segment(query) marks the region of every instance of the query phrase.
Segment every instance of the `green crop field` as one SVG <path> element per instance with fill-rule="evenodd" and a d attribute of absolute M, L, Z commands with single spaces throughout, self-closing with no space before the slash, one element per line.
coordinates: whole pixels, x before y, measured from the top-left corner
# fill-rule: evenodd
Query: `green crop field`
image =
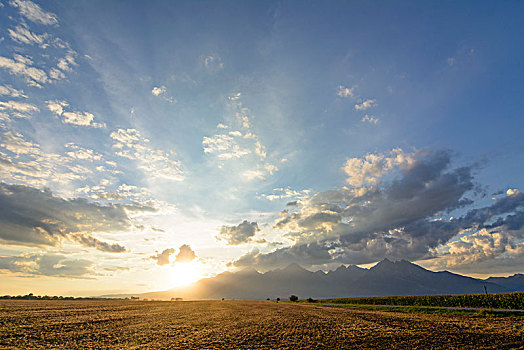
<path fill-rule="evenodd" d="M 482 308 L 524 310 L 524 292 L 516 292 L 518 293 L 480 294 L 450 295 L 433 295 L 411 296 L 370 297 L 348 298 L 324 299 L 318 301 L 319 303 L 342 304 L 369 305 L 384 305 L 407 306 L 455 307 Z"/>
<path fill-rule="evenodd" d="M 295 303 L 277 303 L 269 301 L 218 301 L 172 302 L 61 300 L 0 300 L 0 349 L 357 349 L 361 348 L 390 349 L 512 349 L 521 347 L 524 343 L 524 322 L 522 318 L 440 314 L 388 312 L 345 308 L 333 308 Z"/>

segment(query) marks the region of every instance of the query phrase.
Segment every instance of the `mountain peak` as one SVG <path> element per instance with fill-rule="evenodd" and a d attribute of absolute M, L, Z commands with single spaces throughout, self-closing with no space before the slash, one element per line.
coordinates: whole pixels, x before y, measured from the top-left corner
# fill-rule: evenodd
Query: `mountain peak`
<path fill-rule="evenodd" d="M 259 272 L 253 267 L 247 267 L 239 271 L 238 272 L 238 273 L 243 274 L 259 274 Z"/>
<path fill-rule="evenodd" d="M 374 269 L 379 268 L 389 267 L 394 265 L 394 262 L 393 262 L 387 258 L 384 258 L 384 259 L 380 261 L 370 269 Z"/>
<path fill-rule="evenodd" d="M 336 270 L 334 270 L 335 272 L 344 271 L 346 270 L 346 267 L 344 265 L 340 265 L 337 269 L 336 267 Z"/>
<path fill-rule="evenodd" d="M 306 270 L 296 263 L 292 263 L 283 269 L 281 270 L 286 271 L 292 272 L 297 271 L 308 271 Z"/>
<path fill-rule="evenodd" d="M 414 269 L 419 270 L 425 270 L 425 269 L 404 259 L 397 261 L 392 261 L 386 258 L 385 258 L 370 269 L 376 271 L 393 271 L 391 270 L 400 271 L 413 271 Z"/>

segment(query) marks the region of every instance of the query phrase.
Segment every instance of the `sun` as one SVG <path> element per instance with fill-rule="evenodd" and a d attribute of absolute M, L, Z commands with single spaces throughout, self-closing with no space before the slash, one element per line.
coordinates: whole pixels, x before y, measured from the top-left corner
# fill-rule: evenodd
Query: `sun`
<path fill-rule="evenodd" d="M 195 282 L 204 277 L 199 265 L 195 262 L 188 262 L 184 263 L 174 263 L 172 270 L 172 275 L 173 281 L 172 286 L 175 287 L 187 286 Z"/>

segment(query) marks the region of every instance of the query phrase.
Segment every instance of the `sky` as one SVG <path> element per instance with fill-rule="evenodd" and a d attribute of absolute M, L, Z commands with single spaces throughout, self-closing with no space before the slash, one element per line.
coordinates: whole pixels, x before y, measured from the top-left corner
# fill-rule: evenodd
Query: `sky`
<path fill-rule="evenodd" d="M 524 3 L 517 1 L 328 1 L 52 1 L 0 0 L 0 294 L 94 295 L 165 290 L 226 271 L 250 268 L 265 271 L 296 263 L 310 270 L 330 270 L 342 265 L 369 266 L 385 258 L 406 259 L 433 270 L 447 270 L 475 277 L 506 276 L 524 271 L 524 174 L 524 98 L 524 46 L 522 40 Z"/>

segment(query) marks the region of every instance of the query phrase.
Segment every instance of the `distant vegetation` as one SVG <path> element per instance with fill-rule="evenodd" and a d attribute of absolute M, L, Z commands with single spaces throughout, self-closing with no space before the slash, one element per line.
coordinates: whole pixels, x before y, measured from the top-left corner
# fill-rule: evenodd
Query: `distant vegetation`
<path fill-rule="evenodd" d="M 289 299 L 291 302 L 295 302 L 298 301 L 298 297 L 295 295 L 291 295 L 289 298 Z"/>
<path fill-rule="evenodd" d="M 320 303 L 346 304 L 371 305 L 385 305 L 408 306 L 423 306 L 446 307 L 460 307 L 483 308 L 524 310 L 524 292 L 515 292 L 516 293 L 478 294 L 450 295 L 433 295 L 411 296 L 372 297 L 343 298 L 331 299 L 324 299 L 317 301 Z"/>
<path fill-rule="evenodd" d="M 112 298 L 90 297 L 83 297 L 61 296 L 50 296 L 46 295 L 42 296 L 38 295 L 33 295 L 33 293 L 30 293 L 26 295 L 19 295 L 15 296 L 7 295 L 0 296 L 0 300 L 7 300 L 11 299 L 16 300 L 124 300 L 120 298 Z M 134 298 L 136 297 L 132 297 L 132 299 Z"/>

